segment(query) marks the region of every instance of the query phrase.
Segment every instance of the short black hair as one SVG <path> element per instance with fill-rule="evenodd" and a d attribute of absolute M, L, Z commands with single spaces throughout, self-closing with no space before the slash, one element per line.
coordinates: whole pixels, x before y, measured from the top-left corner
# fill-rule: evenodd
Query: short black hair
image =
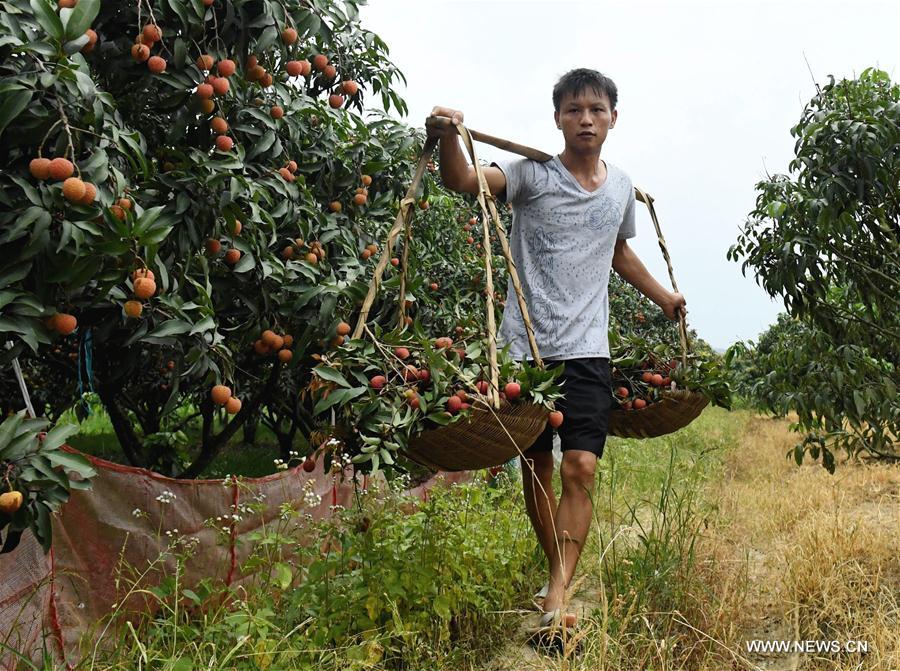
<path fill-rule="evenodd" d="M 607 94 L 613 111 L 616 107 L 617 101 L 617 87 L 612 80 L 596 70 L 584 68 L 578 68 L 569 71 L 558 80 L 553 89 L 553 102 L 555 111 L 559 112 L 563 95 L 570 94 L 576 97 L 586 89 L 591 88 L 599 94 Z"/>

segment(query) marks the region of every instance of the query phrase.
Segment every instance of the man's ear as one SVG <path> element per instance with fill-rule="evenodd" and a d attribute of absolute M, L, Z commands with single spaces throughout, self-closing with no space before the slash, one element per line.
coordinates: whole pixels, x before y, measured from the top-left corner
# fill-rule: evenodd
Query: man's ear
<path fill-rule="evenodd" d="M 612 114 L 611 115 L 611 119 L 610 128 L 612 128 L 616 122 L 618 113 L 617 110 L 613 110 Z"/>
<path fill-rule="evenodd" d="M 554 120 L 557 126 L 557 128 L 561 128 L 560 122 L 559 119 L 559 112 L 555 110 L 554 115 Z"/>

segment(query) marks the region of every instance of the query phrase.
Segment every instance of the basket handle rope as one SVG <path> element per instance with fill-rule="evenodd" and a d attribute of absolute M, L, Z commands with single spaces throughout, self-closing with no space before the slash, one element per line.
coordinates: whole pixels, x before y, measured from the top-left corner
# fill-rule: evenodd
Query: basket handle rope
<path fill-rule="evenodd" d="M 483 248 L 485 259 L 487 302 L 487 330 L 491 371 L 491 383 L 489 391 L 489 399 L 495 409 L 499 408 L 499 369 L 497 361 L 493 282 L 491 265 L 490 222 L 494 224 L 523 319 L 530 348 L 536 365 L 543 368 L 543 362 L 539 353 L 523 291 L 509 246 L 506 234 L 497 210 L 494 196 L 490 192 L 488 184 L 475 150 L 472 133 L 462 124 L 457 124 L 456 128 L 470 156 L 478 180 L 479 190 L 477 197 L 482 213 Z"/>
<path fill-rule="evenodd" d="M 669 276 L 673 289 L 676 293 L 679 291 L 676 282 L 670 256 L 656 213 L 652 197 L 636 186 L 634 189 L 637 200 L 641 200 L 648 208 L 657 236 L 657 240 L 667 267 Z M 686 324 L 686 320 L 684 315 L 679 309 L 678 314 L 679 330 L 682 353 L 682 362 L 684 367 L 687 368 L 687 355 L 689 351 L 689 342 Z"/>
<path fill-rule="evenodd" d="M 352 335 L 353 340 L 359 338 L 363 331 L 370 310 L 378 291 L 385 268 L 389 262 L 394 241 L 401 229 L 405 228 L 409 236 L 409 223 L 417 189 L 432 154 L 437 144 L 437 138 L 428 138 L 425 143 L 412 180 L 408 188 L 405 196 L 401 201 L 395 221 L 388 234 L 387 241 L 377 264 Z M 403 315 L 405 295 L 405 285 L 401 284 L 400 298 L 401 314 Z M 403 280 L 405 277 L 406 261 L 407 257 L 404 252 Z"/>

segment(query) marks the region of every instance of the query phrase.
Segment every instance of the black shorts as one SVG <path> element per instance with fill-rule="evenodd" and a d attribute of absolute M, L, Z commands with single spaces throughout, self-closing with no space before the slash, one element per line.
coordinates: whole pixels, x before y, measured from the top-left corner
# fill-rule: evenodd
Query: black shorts
<path fill-rule="evenodd" d="M 561 438 L 561 450 L 583 450 L 596 454 L 600 459 L 604 449 L 607 435 L 609 414 L 613 403 L 609 362 L 608 358 L 583 358 L 561 361 L 544 361 L 546 366 L 551 367 L 559 363 L 564 363 L 564 370 L 557 380 L 562 383 L 563 398 L 556 401 L 556 408 L 564 414 L 563 424 L 556 430 Z M 531 454 L 552 451 L 554 429 L 548 424 L 532 446 L 524 454 Z"/>

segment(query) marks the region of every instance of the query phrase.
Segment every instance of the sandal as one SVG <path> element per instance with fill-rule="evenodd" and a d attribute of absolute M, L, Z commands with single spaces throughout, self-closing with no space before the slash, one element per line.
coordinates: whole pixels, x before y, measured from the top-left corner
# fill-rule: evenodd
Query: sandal
<path fill-rule="evenodd" d="M 545 582 L 539 591 L 534 594 L 532 598 L 532 602 L 538 610 L 543 610 L 542 606 L 545 598 L 549 590 L 549 582 Z"/>

